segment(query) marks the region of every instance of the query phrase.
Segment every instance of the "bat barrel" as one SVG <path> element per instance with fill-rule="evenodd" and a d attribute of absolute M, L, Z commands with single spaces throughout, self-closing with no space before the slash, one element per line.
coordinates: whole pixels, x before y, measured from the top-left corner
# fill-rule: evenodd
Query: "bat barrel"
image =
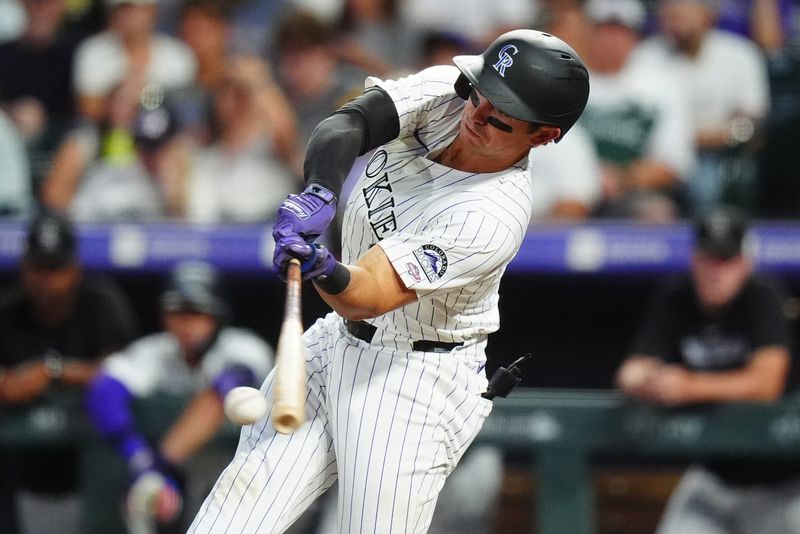
<path fill-rule="evenodd" d="M 283 415 L 275 416 L 273 419 L 273 425 L 279 433 L 286 434 L 290 434 L 298 428 L 304 422 L 304 418 L 300 417 L 296 414 L 292 413 L 284 413 Z"/>

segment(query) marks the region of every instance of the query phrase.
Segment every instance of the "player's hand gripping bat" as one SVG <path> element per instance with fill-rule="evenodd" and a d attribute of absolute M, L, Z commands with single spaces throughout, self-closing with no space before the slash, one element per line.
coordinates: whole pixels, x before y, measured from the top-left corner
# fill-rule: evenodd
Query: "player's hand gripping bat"
<path fill-rule="evenodd" d="M 306 378 L 305 373 L 306 348 L 302 338 L 303 333 L 301 303 L 301 288 L 302 284 L 300 262 L 293 258 L 289 263 L 286 274 L 286 295 L 284 315 L 277 346 L 276 359 L 276 370 L 273 399 L 272 422 L 277 431 L 284 434 L 290 434 L 305 421 Z"/>

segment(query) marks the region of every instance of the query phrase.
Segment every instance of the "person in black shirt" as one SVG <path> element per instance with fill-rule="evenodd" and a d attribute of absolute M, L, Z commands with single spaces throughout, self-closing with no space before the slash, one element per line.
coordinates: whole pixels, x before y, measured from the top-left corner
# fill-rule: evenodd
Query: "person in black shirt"
<path fill-rule="evenodd" d="M 72 63 L 79 36 L 62 31 L 64 17 L 66 12 L 66 2 L 62 0 L 23 0 L 27 21 L 24 33 L 16 40 L 0 45 L 0 101 L 11 110 L 11 115 L 15 117 L 15 106 L 22 103 L 23 99 L 30 99 L 40 108 L 36 111 L 44 114 L 45 122 L 51 118 L 62 121 L 73 118 L 74 112 L 74 97 L 72 91 Z"/>
<path fill-rule="evenodd" d="M 783 297 L 774 282 L 754 273 L 742 247 L 747 227 L 746 219 L 736 211 L 720 209 L 701 217 L 696 226 L 696 241 L 690 275 L 665 280 L 656 291 L 634 343 L 632 352 L 620 368 L 617 377 L 618 386 L 627 395 L 664 406 L 681 406 L 700 403 L 744 401 L 776 401 L 790 388 L 791 344 L 790 326 L 783 312 Z M 689 469 L 671 498 L 658 530 L 658 534 L 707 534 L 749 532 L 772 534 L 800 532 L 800 467 L 772 461 L 730 457 L 710 459 Z"/>
<path fill-rule="evenodd" d="M 44 212 L 34 219 L 29 229 L 26 249 L 20 264 L 19 283 L 0 298 L 0 408 L 52 402 L 44 393 L 57 386 L 63 388 L 82 388 L 93 378 L 99 368 L 101 358 L 124 346 L 137 334 L 133 311 L 123 293 L 108 280 L 84 276 L 76 256 L 75 234 L 68 220 L 54 213 Z M 22 532 L 75 532 L 77 528 L 77 489 L 79 461 L 77 450 L 71 446 L 31 451 L 3 451 L 2 457 L 15 469 L 12 481 Z M 4 533 L 9 531 L 14 518 L 0 518 Z M 10 477 L 12 469 L 4 468 L 0 477 Z"/>
<path fill-rule="evenodd" d="M 67 0 L 23 0 L 27 22 L 23 33 L 18 39 L 0 45 L 0 104 L 15 124 L 26 144 L 33 178 L 32 189 L 37 194 L 39 183 L 48 173 L 52 158 L 64 134 L 74 126 L 76 114 L 72 86 L 73 56 L 80 37 L 77 33 L 65 30 L 64 25 L 67 8 Z"/>

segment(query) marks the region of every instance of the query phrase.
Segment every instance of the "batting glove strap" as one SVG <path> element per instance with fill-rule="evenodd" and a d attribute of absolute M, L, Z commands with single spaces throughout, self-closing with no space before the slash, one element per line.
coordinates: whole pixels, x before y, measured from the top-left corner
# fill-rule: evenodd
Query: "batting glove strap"
<path fill-rule="evenodd" d="M 323 200 L 327 204 L 336 203 L 336 195 L 330 190 L 321 185 L 317 184 L 310 184 L 303 192 L 314 195 L 318 197 Z"/>

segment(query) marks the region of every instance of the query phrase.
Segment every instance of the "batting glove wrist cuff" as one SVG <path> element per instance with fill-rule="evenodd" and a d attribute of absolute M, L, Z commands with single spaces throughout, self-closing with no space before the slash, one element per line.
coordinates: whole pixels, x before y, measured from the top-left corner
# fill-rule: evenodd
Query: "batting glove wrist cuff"
<path fill-rule="evenodd" d="M 343 264 L 336 262 L 332 271 L 329 275 L 322 275 L 312 280 L 318 288 L 331 295 L 336 295 L 344 291 L 349 285 L 351 277 L 349 269 Z"/>
<path fill-rule="evenodd" d="M 301 271 L 303 274 L 303 280 L 316 280 L 320 278 L 329 276 L 334 270 L 338 263 L 327 247 L 317 244 L 311 244 L 312 252 L 311 256 L 302 262 L 301 267 Z"/>
<path fill-rule="evenodd" d="M 312 194 L 323 200 L 327 204 L 337 203 L 337 199 L 335 193 L 324 187 L 318 184 L 310 184 L 304 191 L 304 193 Z"/>

